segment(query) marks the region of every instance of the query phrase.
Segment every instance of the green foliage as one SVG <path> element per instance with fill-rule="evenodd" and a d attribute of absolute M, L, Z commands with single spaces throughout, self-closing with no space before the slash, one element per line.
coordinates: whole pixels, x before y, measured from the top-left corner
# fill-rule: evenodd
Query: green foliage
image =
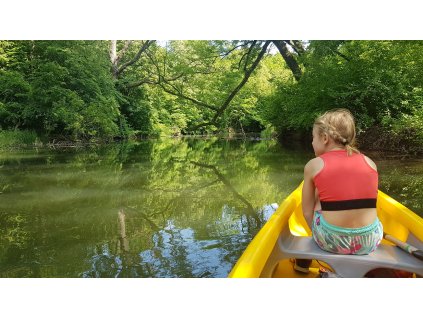
<path fill-rule="evenodd" d="M 0 148 L 4 148 L 8 149 L 9 148 L 29 145 L 33 145 L 40 144 L 40 141 L 37 135 L 34 131 L 21 131 L 23 130 L 8 131 L 0 130 Z"/>
<path fill-rule="evenodd" d="M 21 73 L 14 71 L 8 71 L 0 70 L 0 128 L 4 129 L 19 128 L 22 124 L 25 125 L 25 123 L 32 119 L 32 110 L 29 104 L 29 97 L 31 94 L 31 86 L 25 79 Z"/>
<path fill-rule="evenodd" d="M 101 42 L 83 41 L 17 41 L 13 43 L 13 51 L 7 51 L 12 45 L 7 45 L 2 54 L 8 58 L 8 65 L 0 73 L 0 124 L 3 129 L 17 128 L 34 130 L 41 134 L 69 136 L 73 139 L 90 139 L 94 137 L 110 138 L 118 134 L 117 120 L 119 115 L 118 105 L 116 100 L 113 81 L 110 74 L 106 48 Z"/>
<path fill-rule="evenodd" d="M 279 53 L 265 55 L 247 82 L 231 101 L 225 112 L 216 117 L 216 112 L 242 80 L 246 70 L 258 54 L 259 45 L 249 51 L 251 41 L 169 41 L 163 46 L 154 43 L 136 62 L 125 68 L 117 76 L 112 73 L 108 41 L 0 41 L 0 128 L 4 130 L 28 130 L 54 138 L 62 137 L 73 140 L 128 138 L 132 136 L 161 136 L 223 132 L 259 132 L 266 128 L 266 135 L 282 134 L 287 131 L 308 132 L 316 116 L 331 108 L 342 107 L 350 109 L 356 117 L 358 132 L 364 132 L 373 126 L 380 127 L 395 135 L 409 135 L 411 140 L 422 143 L 422 113 L 423 41 L 305 41 L 305 53 L 295 57 L 302 68 L 302 78 L 297 82 Z M 123 41 L 117 41 L 119 66 L 131 62 L 144 42 L 135 40 L 129 46 Z M 216 119 L 213 125 L 192 128 Z"/>
<path fill-rule="evenodd" d="M 277 132 L 275 128 L 271 125 L 267 125 L 263 131 L 261 131 L 260 136 L 261 138 L 265 139 L 269 139 L 274 138 L 277 134 Z"/>
<path fill-rule="evenodd" d="M 423 90 L 420 86 L 420 88 L 414 88 L 411 95 L 412 100 L 410 101 L 411 107 L 411 113 L 402 113 L 396 121 L 387 121 L 386 125 L 390 125 L 396 134 L 403 135 L 409 138 L 413 139 L 414 143 L 419 145 L 423 145 Z"/>
<path fill-rule="evenodd" d="M 421 103 L 418 98 L 423 73 L 422 62 L 423 56 L 422 52 L 423 42 L 419 41 L 312 41 L 304 58 L 305 70 L 303 77 L 298 83 L 288 82 L 283 82 L 279 84 L 278 92 L 267 101 L 263 115 L 281 131 L 292 129 L 297 130 L 309 130 L 316 115 L 334 107 L 344 107 L 349 109 L 356 115 L 358 130 L 365 130 L 371 126 L 384 126 L 406 121 L 414 118 L 414 125 L 418 125 L 419 111 Z"/>
<path fill-rule="evenodd" d="M 151 103 L 147 87 L 137 87 L 130 90 L 126 89 L 124 81 L 122 80 L 116 83 L 119 108 L 122 115 L 120 119 L 121 120 L 120 135 L 124 136 L 137 135 L 150 135 L 154 132 L 152 126 Z"/>
<path fill-rule="evenodd" d="M 217 112 L 210 108 L 219 109 L 231 93 L 239 84 L 244 76 L 244 64 L 246 60 L 247 46 L 243 48 L 234 48 L 241 43 L 237 41 L 169 41 L 166 47 L 157 49 L 156 58 L 168 81 L 163 81 L 161 93 L 155 91 L 153 103 L 153 108 L 159 108 L 157 115 L 158 125 L 165 125 L 171 134 L 188 133 L 212 133 L 218 130 L 223 131 L 232 128 L 238 131 L 261 131 L 262 127 L 262 120 L 257 113 L 258 101 L 261 95 L 266 94 L 269 89 L 269 66 L 257 69 L 246 85 L 235 97 L 231 102 L 226 112 L 218 118 L 217 126 L 208 126 L 192 131 L 192 127 L 205 122 L 210 122 Z M 253 59 L 258 53 L 256 47 L 246 64 L 251 65 Z"/>

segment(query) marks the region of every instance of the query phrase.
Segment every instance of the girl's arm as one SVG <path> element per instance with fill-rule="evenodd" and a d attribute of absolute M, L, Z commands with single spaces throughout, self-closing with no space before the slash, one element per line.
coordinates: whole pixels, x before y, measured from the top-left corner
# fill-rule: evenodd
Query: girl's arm
<path fill-rule="evenodd" d="M 302 209 L 304 217 L 310 229 L 312 229 L 313 216 L 314 212 L 315 202 L 315 187 L 313 179 L 313 171 L 314 173 L 313 164 L 313 158 L 305 165 L 304 170 L 304 182 L 302 192 Z"/>

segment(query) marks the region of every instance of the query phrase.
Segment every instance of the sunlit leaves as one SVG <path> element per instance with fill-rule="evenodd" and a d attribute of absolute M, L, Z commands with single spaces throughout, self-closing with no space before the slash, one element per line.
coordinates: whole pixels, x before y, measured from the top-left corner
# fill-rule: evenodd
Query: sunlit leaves
<path fill-rule="evenodd" d="M 408 116 L 418 116 L 419 105 L 416 88 L 421 87 L 423 50 L 421 41 L 311 41 L 307 54 L 304 58 L 305 72 L 300 82 L 294 85 L 288 82 L 281 82 L 277 93 L 265 106 L 266 110 L 264 114 L 281 131 L 292 129 L 299 131 L 309 130 L 316 115 L 332 108 L 341 107 L 349 108 L 356 117 L 359 131 L 365 130 L 373 125 L 380 126 L 397 121 Z"/>
<path fill-rule="evenodd" d="M 15 41 L 13 45 L 13 50 L 9 49 L 11 45 L 5 46 L 4 53 L 9 59 L 8 66 L 2 71 L 0 75 L 4 80 L 0 81 L 1 85 L 0 101 L 3 105 L 0 121 L 3 129 L 17 128 L 35 130 L 40 134 L 68 136 L 75 140 L 96 137 L 110 138 L 119 134 L 116 123 L 119 115 L 115 98 L 114 86 L 110 75 L 106 52 L 99 42 L 87 41 Z"/>

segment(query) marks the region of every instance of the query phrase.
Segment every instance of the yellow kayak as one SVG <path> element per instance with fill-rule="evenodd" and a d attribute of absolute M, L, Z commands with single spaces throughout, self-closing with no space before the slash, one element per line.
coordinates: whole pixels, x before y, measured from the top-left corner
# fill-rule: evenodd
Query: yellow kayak
<path fill-rule="evenodd" d="M 282 203 L 250 243 L 229 274 L 230 278 L 289 277 L 297 278 L 302 277 L 320 277 L 322 269 L 341 277 L 363 277 L 374 269 L 387 269 L 408 272 L 414 277 L 423 276 L 423 261 L 406 252 L 384 238 L 376 251 L 368 255 L 344 255 L 334 254 L 321 250 L 314 241 L 302 213 L 301 202 L 302 183 Z M 423 219 L 403 205 L 379 190 L 377 202 L 377 208 L 378 216 L 383 225 L 384 232 L 423 251 Z M 292 264 L 295 258 L 313 260 L 308 273 L 303 273 L 295 271 Z"/>

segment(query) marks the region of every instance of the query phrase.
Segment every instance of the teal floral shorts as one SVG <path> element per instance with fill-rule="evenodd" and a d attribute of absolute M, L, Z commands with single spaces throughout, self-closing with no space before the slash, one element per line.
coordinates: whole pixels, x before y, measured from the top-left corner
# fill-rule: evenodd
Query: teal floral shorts
<path fill-rule="evenodd" d="M 383 237 L 383 227 L 378 218 L 375 222 L 367 226 L 359 228 L 346 228 L 340 227 L 327 223 L 320 211 L 315 211 L 313 219 L 313 224 L 312 228 L 313 238 L 320 248 L 329 252 L 340 254 L 368 254 L 374 251 L 380 243 Z"/>

